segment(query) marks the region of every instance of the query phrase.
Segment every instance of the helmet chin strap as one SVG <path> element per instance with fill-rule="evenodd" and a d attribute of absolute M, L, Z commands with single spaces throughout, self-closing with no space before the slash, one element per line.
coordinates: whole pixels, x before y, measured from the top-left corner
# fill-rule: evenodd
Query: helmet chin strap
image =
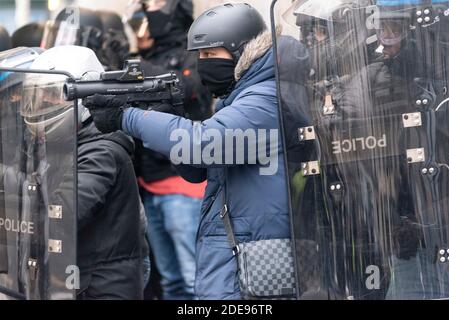
<path fill-rule="evenodd" d="M 239 51 L 233 51 L 235 52 L 231 52 L 232 57 L 235 64 L 236 66 L 239 60 L 240 60 L 241 54 Z"/>
<path fill-rule="evenodd" d="M 245 42 L 236 50 L 232 52 L 230 52 L 233 58 L 235 65 L 237 65 L 244 51 L 247 44 L 247 42 Z"/>
<path fill-rule="evenodd" d="M 242 43 L 240 47 L 231 53 L 234 59 L 235 65 L 237 65 L 241 57 L 245 51 L 246 47 L 250 41 L 245 41 L 247 42 Z"/>

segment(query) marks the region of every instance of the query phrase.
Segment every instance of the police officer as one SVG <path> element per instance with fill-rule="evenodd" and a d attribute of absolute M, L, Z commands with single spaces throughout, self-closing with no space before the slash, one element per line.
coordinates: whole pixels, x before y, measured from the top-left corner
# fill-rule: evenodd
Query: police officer
<path fill-rule="evenodd" d="M 341 112 L 349 117 L 372 114 L 401 114 L 412 110 L 417 90 L 414 86 L 415 79 L 423 79 L 425 67 L 423 60 L 419 52 L 418 44 L 411 36 L 410 26 L 411 22 L 411 13 L 407 11 L 393 10 L 380 6 L 377 34 L 379 49 L 375 60 L 357 73 L 352 73 L 352 79 L 342 86 L 341 94 L 337 98 L 337 104 Z M 364 87 L 370 88 L 370 92 L 360 95 L 359 93 L 367 91 Z"/>
<path fill-rule="evenodd" d="M 10 168 L 14 167 L 20 160 L 20 152 L 17 152 L 17 146 L 23 145 L 24 129 L 24 124 L 19 115 L 24 74 L 2 72 L 0 75 L 0 91 L 1 97 L 0 126 L 2 129 L 0 135 L 1 142 L 0 149 L 1 166 L 0 173 L 0 188 L 1 192 L 0 201 L 0 219 L 4 221 L 16 217 L 11 214 L 13 206 L 10 202 L 14 202 L 18 207 L 18 196 L 11 194 L 13 189 L 5 185 Z M 23 49 L 0 54 L 0 66 L 5 67 L 13 67 L 25 69 L 29 67 L 34 60 L 42 51 L 38 49 Z M 0 230 L 0 273 L 4 273 L 10 275 L 14 274 L 17 270 L 11 270 L 15 259 L 8 254 L 8 239 L 4 224 Z M 17 176 L 16 171 L 13 175 Z M 5 65 L 5 60 L 8 61 Z"/>
<path fill-rule="evenodd" d="M 40 47 L 41 45 L 45 27 L 44 24 L 33 22 L 35 23 L 30 23 L 23 26 L 18 29 L 13 33 L 11 38 L 13 47 Z"/>
<path fill-rule="evenodd" d="M 80 269 L 81 283 L 77 295 L 78 299 L 143 299 L 143 271 L 141 255 L 142 233 L 140 218 L 140 201 L 137 183 L 131 158 L 134 151 L 133 140 L 119 131 L 105 136 L 95 128 L 88 110 L 79 105 L 77 172 L 78 176 L 77 263 Z M 63 148 L 70 147 L 74 144 L 64 142 L 72 138 L 74 118 L 73 105 L 62 100 L 62 76 L 53 77 L 45 74 L 27 75 L 24 85 L 32 98 L 33 89 L 36 97 L 43 97 L 24 104 L 21 111 L 30 132 L 37 136 L 43 136 L 46 144 Z M 87 48 L 74 46 L 60 46 L 45 51 L 33 63 L 31 68 L 49 70 L 55 69 L 64 70 L 78 77 L 97 79 L 104 70 L 93 51 Z M 54 203 L 70 209 L 71 194 L 65 191 L 73 189 L 73 179 L 66 177 L 58 186 L 54 194 Z M 57 166 L 50 167 L 55 170 Z"/>
<path fill-rule="evenodd" d="M 42 47 L 47 48 L 64 45 L 73 45 L 86 47 L 94 51 L 106 70 L 122 69 L 121 63 L 129 50 L 129 45 L 123 33 L 123 27 L 117 21 L 117 17 L 112 13 L 91 10 L 85 8 L 69 7 L 62 10 L 56 17 L 54 21 L 48 21 L 44 31 L 44 38 L 42 42 Z M 74 13 L 75 11 L 79 13 L 74 19 Z"/>
<path fill-rule="evenodd" d="M 2 26 L 0 26 L 0 52 L 3 51 L 7 50 L 12 48 L 11 39 L 7 30 Z"/>

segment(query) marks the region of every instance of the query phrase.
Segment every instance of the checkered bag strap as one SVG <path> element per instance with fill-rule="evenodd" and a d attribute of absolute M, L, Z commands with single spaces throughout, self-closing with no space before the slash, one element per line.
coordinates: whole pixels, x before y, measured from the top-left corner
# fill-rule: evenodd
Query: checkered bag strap
<path fill-rule="evenodd" d="M 222 196 L 223 200 L 223 208 L 221 209 L 220 216 L 223 221 L 228 240 L 229 243 L 234 255 L 238 255 L 239 251 L 239 247 L 237 241 L 235 237 L 231 220 L 229 216 L 229 212 L 227 204 L 227 168 L 225 168 L 224 183 L 222 188 L 223 188 Z"/>
<path fill-rule="evenodd" d="M 279 299 L 285 298 L 289 299 L 293 297 L 295 293 L 295 286 L 294 265 L 290 239 L 278 239 L 248 242 L 239 244 L 236 239 L 233 229 L 232 222 L 230 218 L 227 203 L 227 169 L 225 168 L 224 182 L 223 187 L 223 207 L 219 215 L 223 221 L 229 244 L 233 251 L 234 256 L 239 256 L 237 260 L 239 269 L 239 280 L 242 293 L 244 299 L 268 297 Z"/>

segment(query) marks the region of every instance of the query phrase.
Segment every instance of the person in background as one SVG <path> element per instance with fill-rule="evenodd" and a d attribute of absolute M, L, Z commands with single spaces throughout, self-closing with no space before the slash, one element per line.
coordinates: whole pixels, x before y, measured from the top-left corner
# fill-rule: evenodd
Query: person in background
<path fill-rule="evenodd" d="M 142 193 L 149 225 L 149 237 L 157 268 L 161 276 L 161 283 L 164 299 L 192 299 L 194 295 L 195 263 L 195 240 L 200 218 L 201 205 L 206 183 L 192 184 L 180 177 L 168 158 L 160 153 L 144 148 L 139 141 L 140 147 L 136 153 L 136 169 Z M 193 20 L 193 5 L 191 1 L 159 1 L 148 4 L 136 0 L 132 3 L 126 20 L 135 32 L 139 50 L 137 57 L 143 60 L 142 65 L 146 76 L 155 76 L 175 71 L 184 89 L 184 105 L 187 118 L 194 121 L 201 121 L 211 117 L 211 95 L 202 84 L 196 69 L 197 60 L 196 55 L 186 51 L 187 32 Z"/>
<path fill-rule="evenodd" d="M 168 157 L 179 142 L 169 139 L 174 130 L 182 130 L 190 139 L 186 146 L 190 153 L 196 147 L 202 155 L 198 162 L 186 157 L 178 168 L 179 172 L 191 182 L 207 182 L 196 246 L 196 263 L 195 294 L 198 299 L 231 300 L 243 298 L 239 287 L 237 257 L 232 253 L 237 249 L 230 245 L 221 216 L 228 211 L 239 243 L 260 240 L 291 238 L 283 145 L 278 136 L 274 137 L 260 136 L 258 141 L 248 142 L 248 156 L 239 164 L 225 164 L 227 159 L 235 156 L 240 148 L 233 143 L 233 148 L 226 148 L 225 144 L 215 149 L 214 155 L 221 154 L 219 163 L 214 160 L 204 135 L 208 132 L 214 132 L 218 139 L 223 139 L 229 130 L 236 131 L 235 140 L 245 138 L 239 132 L 265 130 L 279 133 L 279 119 L 271 32 L 267 28 L 263 18 L 257 10 L 245 3 L 228 3 L 209 10 L 202 14 L 190 27 L 188 39 L 188 50 L 199 51 L 198 68 L 200 76 L 212 94 L 220 98 L 216 108 L 217 112 L 210 118 L 198 124 L 180 116 L 149 110 L 141 110 L 130 107 L 117 99 L 100 95 L 86 98 L 83 103 L 90 111 L 98 129 L 103 132 L 112 132 L 120 130 L 143 141 L 145 146 Z M 253 163 L 249 150 L 269 143 L 274 167 L 269 168 L 261 162 Z M 183 212 L 177 212 L 175 219 L 184 219 Z M 189 230 L 184 225 L 181 233 L 188 234 Z"/>
<path fill-rule="evenodd" d="M 126 57 L 128 56 L 130 48 L 129 42 L 120 16 L 116 13 L 108 11 L 97 11 L 102 21 L 103 27 L 103 52 L 111 70 L 118 70 L 122 69 Z"/>
<path fill-rule="evenodd" d="M 12 48 L 11 39 L 9 34 L 7 30 L 2 26 L 0 26 L 0 52 L 8 50 Z"/>
<path fill-rule="evenodd" d="M 16 30 L 12 35 L 11 39 L 13 48 L 18 47 L 40 47 L 42 40 L 45 26 L 41 23 L 31 23 L 23 26 Z"/>

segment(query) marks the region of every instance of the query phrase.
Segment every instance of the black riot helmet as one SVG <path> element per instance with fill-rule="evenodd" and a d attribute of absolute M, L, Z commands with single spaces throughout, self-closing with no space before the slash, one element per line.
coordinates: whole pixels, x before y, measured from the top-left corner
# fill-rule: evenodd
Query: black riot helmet
<path fill-rule="evenodd" d="M 291 16 L 286 19 L 289 20 L 293 15 L 296 19 L 295 24 L 301 28 L 301 40 L 309 47 L 314 46 L 317 42 L 321 42 L 331 38 L 335 39 L 335 44 L 345 46 L 350 44 L 350 49 L 359 43 L 349 43 L 348 39 L 351 37 L 354 32 L 365 35 L 366 33 L 367 14 L 368 9 L 373 7 L 371 0 L 328 0 L 324 2 L 320 0 L 296 0 L 284 17 Z"/>
<path fill-rule="evenodd" d="M 42 44 L 44 48 L 49 48 L 62 45 L 76 45 L 86 47 L 91 49 L 97 53 L 102 48 L 103 40 L 103 24 L 99 14 L 94 11 L 88 9 L 76 7 L 67 7 L 60 12 L 54 21 L 49 21 L 46 26 L 44 33 L 44 38 Z"/>
<path fill-rule="evenodd" d="M 445 0 L 438 1 L 433 1 L 432 9 L 426 8 L 421 12 L 424 16 L 418 16 L 417 19 L 424 19 L 424 24 L 427 16 L 426 13 L 427 13 L 426 9 L 428 9 L 433 16 L 435 21 L 438 16 L 439 20 L 439 24 L 434 25 L 433 31 L 435 35 L 436 39 L 446 46 L 449 46 L 449 36 L 448 32 L 449 28 L 449 1 Z M 418 15 L 418 11 L 416 14 Z"/>
<path fill-rule="evenodd" d="M 231 3 L 218 6 L 206 11 L 192 23 L 188 36 L 188 51 L 210 48 L 223 47 L 231 53 L 236 61 L 240 58 L 245 46 L 248 42 L 256 37 L 267 28 L 263 18 L 257 10 L 248 4 L 244 3 Z"/>
<path fill-rule="evenodd" d="M 282 18 L 290 24 L 299 27 L 301 40 L 310 52 L 313 67 L 312 74 L 314 79 L 319 81 L 353 73 L 365 66 L 369 63 L 368 50 L 368 43 L 369 39 L 375 38 L 375 30 L 367 28 L 368 18 L 371 13 L 369 9 L 374 8 L 372 0 L 296 0 Z"/>
<path fill-rule="evenodd" d="M 104 32 L 108 32 L 110 30 L 119 31 L 124 32 L 124 26 L 122 20 L 118 14 L 114 12 L 108 11 L 97 11 L 98 14 L 102 22 Z"/>
<path fill-rule="evenodd" d="M 414 6 L 399 4 L 390 0 L 377 0 L 378 15 L 379 19 L 376 25 L 378 40 L 381 45 L 388 46 L 399 44 L 405 40 L 409 36 L 412 23 L 412 13 Z M 393 3 L 393 6 L 388 4 Z"/>
<path fill-rule="evenodd" d="M 130 46 L 127 38 L 122 20 L 118 14 L 108 11 L 96 11 L 102 21 L 103 29 L 103 47 L 102 54 L 96 54 L 108 69 L 115 70 L 121 69 L 125 59 L 128 55 Z"/>
<path fill-rule="evenodd" d="M 11 39 L 8 32 L 4 27 L 0 26 L 0 52 L 3 51 L 8 50 L 12 48 L 11 41 Z"/>
<path fill-rule="evenodd" d="M 11 38 L 13 47 L 40 47 L 42 40 L 45 26 L 41 23 L 31 23 L 25 25 L 18 29 L 13 33 Z"/>

